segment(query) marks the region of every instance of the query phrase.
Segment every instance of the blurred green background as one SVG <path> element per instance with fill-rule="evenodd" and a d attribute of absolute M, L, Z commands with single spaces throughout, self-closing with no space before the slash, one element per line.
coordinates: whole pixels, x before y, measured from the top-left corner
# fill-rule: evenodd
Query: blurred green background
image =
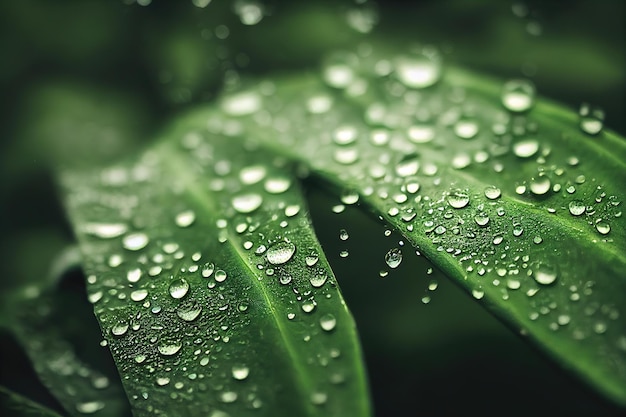
<path fill-rule="evenodd" d="M 1 264 L 0 268 L 2 300 L 26 284 L 40 282 L 48 276 L 51 262 L 73 238 L 55 193 L 53 168 L 68 164 L 103 165 L 146 144 L 168 119 L 199 103 L 208 103 L 222 91 L 236 88 L 242 77 L 274 76 L 295 71 L 318 71 L 322 57 L 334 49 L 352 49 L 364 42 L 387 43 L 398 49 L 415 43 L 440 47 L 447 62 L 504 79 L 526 77 L 535 83 L 539 93 L 577 110 L 584 101 L 605 109 L 607 127 L 625 135 L 624 102 L 624 2 L 583 0 L 566 2 L 481 0 L 415 1 L 223 1 L 182 0 L 178 1 L 148 0 L 22 0 L 0 2 L 0 47 L 4 58 L 0 70 L 0 86 L 3 98 L 0 127 Z M 386 250 L 398 245 L 399 236 L 384 237 L 384 225 L 353 207 L 338 216 L 330 210 L 337 201 L 311 181 L 309 199 L 317 231 L 360 328 L 377 415 L 451 415 L 470 411 L 488 415 L 619 415 L 618 410 L 563 373 L 438 274 L 422 257 L 412 256 L 406 247 L 402 266 L 383 279 L 378 276 Z M 58 409 L 55 400 L 37 383 L 27 359 L 9 332 L 1 332 L 0 383 Z M 79 272 L 66 275 L 62 288 L 69 300 L 63 304 L 69 335 L 76 334 L 72 321 L 89 319 L 89 308 Z M 94 331 L 89 340 L 109 373 L 115 372 Z M 4 302 L 0 319 L 13 321 L 15 312 Z M 347 229 L 351 237 L 346 243 L 338 239 L 339 228 Z M 426 289 L 433 279 L 439 284 L 435 291 Z M 348 258 L 339 257 L 340 250 L 349 250 Z M 421 302 L 423 296 L 432 298 L 428 305 Z"/>

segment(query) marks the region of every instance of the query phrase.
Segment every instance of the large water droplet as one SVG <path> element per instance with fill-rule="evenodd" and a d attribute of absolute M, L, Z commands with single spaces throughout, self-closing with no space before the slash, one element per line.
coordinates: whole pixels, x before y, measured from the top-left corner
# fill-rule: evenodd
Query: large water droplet
<path fill-rule="evenodd" d="M 604 111 L 598 107 L 594 107 L 586 103 L 583 103 L 580 108 L 579 112 L 580 120 L 580 126 L 583 131 L 588 134 L 592 135 L 596 135 L 602 131 L 604 119 Z"/>
<path fill-rule="evenodd" d="M 317 274 L 310 277 L 310 282 L 313 287 L 318 288 L 323 286 L 327 280 L 327 275 L 323 274 Z"/>
<path fill-rule="evenodd" d="M 187 304 L 182 304 L 177 308 L 176 312 L 178 317 L 185 321 L 190 322 L 195 320 L 200 314 L 202 310 L 202 305 L 195 301 Z"/>
<path fill-rule="evenodd" d="M 142 301 L 147 297 L 148 293 L 149 292 L 145 289 L 139 289 L 132 292 L 131 292 L 130 296 L 131 300 L 135 301 L 136 302 Z"/>
<path fill-rule="evenodd" d="M 176 299 L 181 299 L 187 294 L 190 287 L 188 282 L 184 278 L 180 278 L 175 280 L 170 284 L 169 289 L 170 296 Z"/>
<path fill-rule="evenodd" d="M 535 95 L 535 88 L 532 82 L 525 80 L 511 80 L 504 84 L 502 94 L 502 103 L 509 111 L 516 112 L 524 112 L 531 108 L 534 103 Z"/>
<path fill-rule="evenodd" d="M 271 246 L 267 251 L 267 261 L 274 265 L 279 265 L 283 264 L 287 262 L 291 259 L 294 254 L 296 247 L 293 243 L 289 242 L 279 242 Z"/>
<path fill-rule="evenodd" d="M 245 167 L 239 172 L 239 176 L 241 183 L 249 185 L 254 184 L 259 182 L 265 177 L 266 173 L 266 168 L 261 165 L 255 165 L 253 166 Z"/>
<path fill-rule="evenodd" d="M 540 265 L 533 273 L 533 277 L 537 283 L 544 285 L 549 285 L 555 282 L 557 277 L 557 273 L 552 267 L 545 265 Z"/>
<path fill-rule="evenodd" d="M 111 333 L 115 336 L 123 336 L 127 331 L 129 327 L 128 323 L 124 321 L 120 321 L 111 327 Z"/>
<path fill-rule="evenodd" d="M 149 242 L 149 239 L 147 235 L 143 233 L 134 233 L 126 235 L 123 239 L 123 247 L 129 250 L 137 251 L 146 247 Z"/>
<path fill-rule="evenodd" d="M 176 225 L 180 227 L 189 227 L 195 220 L 195 213 L 191 210 L 187 210 L 180 213 L 176 216 L 175 221 Z"/>
<path fill-rule="evenodd" d="M 605 235 L 609 233 L 611 229 L 609 224 L 605 222 L 598 222 L 596 225 L 596 229 L 600 234 Z"/>
<path fill-rule="evenodd" d="M 501 195 L 501 190 L 498 188 L 494 186 L 488 186 L 487 188 L 486 186 L 484 193 L 485 195 L 488 199 L 493 200 L 498 199 Z"/>
<path fill-rule="evenodd" d="M 337 322 L 335 317 L 332 314 L 328 313 L 323 315 L 320 318 L 320 325 L 323 330 L 329 332 L 333 330 L 336 326 Z"/>
<path fill-rule="evenodd" d="M 250 372 L 248 367 L 243 365 L 234 365 L 231 370 L 232 374 L 232 377 L 237 380 L 244 380 L 248 377 L 249 373 Z"/>
<path fill-rule="evenodd" d="M 534 139 L 526 139 L 519 141 L 513 145 L 513 151 L 516 156 L 523 158 L 528 158 L 534 155 L 538 152 L 539 148 L 539 142 Z"/>
<path fill-rule="evenodd" d="M 392 248 L 386 253 L 385 257 L 385 261 L 390 268 L 396 268 L 401 264 L 403 256 L 402 255 L 402 251 L 398 248 Z"/>
<path fill-rule="evenodd" d="M 572 200 L 568 205 L 570 213 L 575 216 L 579 216 L 583 214 L 584 213 L 586 208 L 584 204 L 584 203 L 579 200 Z"/>
<path fill-rule="evenodd" d="M 395 72 L 398 80 L 406 86 L 412 88 L 426 88 L 436 83 L 439 79 L 441 75 L 441 63 L 437 56 L 433 54 L 421 54 L 415 55 L 398 57 L 395 62 Z"/>
<path fill-rule="evenodd" d="M 467 206 L 469 202 L 469 195 L 465 192 L 461 190 L 456 190 L 451 192 L 447 199 L 448 202 L 453 208 L 458 209 L 463 208 Z"/>
<path fill-rule="evenodd" d="M 538 195 L 543 195 L 547 193 L 550 189 L 551 185 L 550 179 L 546 176 L 539 176 L 538 178 L 534 179 L 530 182 L 530 190 L 533 194 Z"/>
<path fill-rule="evenodd" d="M 259 194 L 253 193 L 236 196 L 232 200 L 232 205 L 235 210 L 240 213 L 245 214 L 250 213 L 260 207 L 263 201 L 262 197 Z"/>
<path fill-rule="evenodd" d="M 286 177 L 275 177 L 269 178 L 265 181 L 264 187 L 267 192 L 271 194 L 279 194 L 284 192 L 288 190 L 291 184 L 291 180 Z"/>
<path fill-rule="evenodd" d="M 160 353 L 165 356 L 170 356 L 174 355 L 179 352 L 182 347 L 182 343 L 179 341 L 165 341 L 160 343 L 157 347 L 157 348 L 159 352 Z"/>

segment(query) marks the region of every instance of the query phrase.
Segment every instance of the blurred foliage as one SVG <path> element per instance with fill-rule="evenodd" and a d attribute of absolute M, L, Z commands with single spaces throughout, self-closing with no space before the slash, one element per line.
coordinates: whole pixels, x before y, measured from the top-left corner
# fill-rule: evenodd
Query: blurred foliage
<path fill-rule="evenodd" d="M 235 7 L 242 2 L 212 1 L 206 8 L 195 7 L 192 1 L 153 0 L 146 8 L 129 0 L 24 0 L 0 2 L 0 46 L 5 58 L 0 69 L 0 88 L 5 99 L 0 116 L 0 202 L 2 209 L 1 301 L 16 288 L 42 282 L 57 254 L 73 240 L 56 197 L 51 166 L 60 163 L 101 164 L 136 149 L 170 116 L 195 103 L 211 100 L 219 91 L 236 86 L 241 76 L 293 71 L 317 71 L 322 57 L 331 50 L 379 40 L 392 41 L 399 49 L 414 42 L 433 44 L 443 50 L 447 61 L 503 78 L 529 77 L 537 86 L 539 93 L 576 108 L 584 101 L 601 106 L 606 112 L 606 126 L 626 134 L 625 108 L 624 2 L 583 0 L 569 2 L 472 0 L 359 2 L 350 0 L 298 2 L 270 0 L 261 3 L 264 16 L 254 25 L 244 24 Z M 329 255 L 342 250 L 336 236 L 339 227 L 347 227 L 354 235 L 350 242 L 369 242 L 350 249 L 351 257 L 329 256 L 358 324 L 367 359 L 375 405 L 379 415 L 412 414 L 447 415 L 475 409 L 483 413 L 495 410 L 507 415 L 528 415 L 542 400 L 542 412 L 572 415 L 618 415 L 613 408 L 561 373 L 434 271 L 439 287 L 428 306 L 421 303 L 428 279 L 379 280 L 376 267 L 359 259 L 380 259 L 387 245 L 376 223 L 354 211 L 338 217 L 330 212 L 331 198 L 312 190 L 310 204 L 320 239 Z M 0 333 L 0 384 L 59 410 L 59 406 L 38 382 L 16 339 L 5 332 Z M 430 269 L 421 257 L 414 257 L 400 269 Z M 370 294 L 383 294 L 388 304 L 373 306 Z M 432 400 L 427 404 L 414 404 L 415 393 Z M 70 285 L 76 291 L 85 293 L 79 278 Z M 84 340 L 100 350 L 96 335 Z M 60 136 L 65 147 L 51 146 Z M 404 332 L 407 324 L 421 331 Z M 0 321 L 10 320 L 4 308 Z"/>

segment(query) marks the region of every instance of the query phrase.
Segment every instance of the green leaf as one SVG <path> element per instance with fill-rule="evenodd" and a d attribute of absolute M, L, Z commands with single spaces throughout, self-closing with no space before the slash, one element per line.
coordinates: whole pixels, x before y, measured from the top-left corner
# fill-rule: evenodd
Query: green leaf
<path fill-rule="evenodd" d="M 22 416 L 57 417 L 61 417 L 61 415 L 27 398 L 4 387 L 0 386 L 0 403 L 3 404 L 3 410 L 11 410 L 13 416 Z"/>
<path fill-rule="evenodd" d="M 138 157 L 97 172 L 67 171 L 62 176 L 68 210 L 83 252 L 89 297 L 117 365 L 135 416 L 158 413 L 211 416 L 282 415 L 366 416 L 370 414 L 365 377 L 354 322 L 347 309 L 323 253 L 314 236 L 298 184 L 284 160 L 271 156 L 252 146 L 242 146 L 228 137 L 179 123 L 163 134 L 164 139 Z M 257 106 L 252 99 L 246 106 Z"/>
<path fill-rule="evenodd" d="M 622 215 L 623 185 L 626 181 L 626 141 L 602 127 L 601 115 L 593 110 L 585 118 L 536 96 L 525 80 L 517 86 L 477 77 L 453 68 L 441 67 L 440 58 L 431 50 L 413 50 L 397 56 L 380 56 L 368 49 L 358 54 L 345 53 L 330 58 L 319 77 L 315 75 L 262 83 L 238 95 L 223 98 L 221 110 L 203 109 L 179 122 L 181 126 L 208 128 L 210 132 L 230 135 L 300 162 L 354 202 L 353 193 L 360 194 L 360 202 L 402 232 L 408 241 L 508 325 L 609 398 L 622 405 L 626 404 L 626 339 L 623 306 L 626 299 L 625 263 L 626 229 Z M 387 255 L 392 269 L 409 250 L 398 248 Z M 263 103 L 250 111 L 242 111 L 250 101 Z"/>

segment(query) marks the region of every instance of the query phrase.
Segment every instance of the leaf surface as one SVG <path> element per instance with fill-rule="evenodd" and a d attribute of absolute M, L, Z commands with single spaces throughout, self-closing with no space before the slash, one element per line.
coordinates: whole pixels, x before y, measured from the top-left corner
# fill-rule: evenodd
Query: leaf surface
<path fill-rule="evenodd" d="M 134 415 L 244 416 L 249 415 L 364 416 L 370 413 L 360 349 L 352 319 L 344 303 L 326 259 L 313 234 L 299 187 L 285 160 L 195 126 L 184 123 L 173 125 L 156 145 L 137 157 L 97 172 L 67 171 L 62 176 L 68 209 L 83 252 L 89 296 L 122 377 Z M 247 111 L 259 104 L 251 100 L 238 112 Z"/>
<path fill-rule="evenodd" d="M 626 174 L 626 141 L 606 128 L 602 129 L 602 114 L 592 107 L 582 116 L 538 97 L 526 79 L 504 84 L 441 65 L 440 58 L 430 50 L 417 50 L 386 57 L 366 49 L 330 57 L 319 75 L 263 82 L 243 93 L 224 97 L 220 109 L 200 109 L 179 123 L 200 126 L 261 146 L 300 163 L 340 193 L 348 204 L 358 201 L 400 231 L 412 245 L 507 324 L 616 403 L 626 405 L 626 339 L 623 306 L 626 300 L 625 250 L 626 229 L 622 215 Z M 386 256 L 391 269 L 411 252 L 408 248 L 397 248 Z M 252 99 L 264 104 L 244 114 L 236 109 Z"/>

